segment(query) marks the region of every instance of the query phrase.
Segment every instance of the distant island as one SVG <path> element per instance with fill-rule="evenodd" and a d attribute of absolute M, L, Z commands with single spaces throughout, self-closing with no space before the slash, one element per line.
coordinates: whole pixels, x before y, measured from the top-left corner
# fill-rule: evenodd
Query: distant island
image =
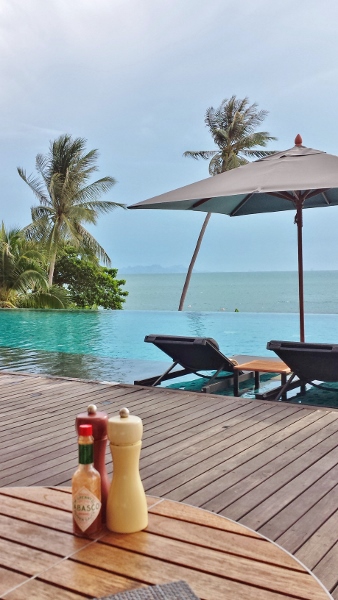
<path fill-rule="evenodd" d="M 186 274 L 188 267 L 181 265 L 174 265 L 166 267 L 156 264 L 151 265 L 139 265 L 123 267 L 118 267 L 118 272 L 119 276 L 134 274 Z M 250 270 L 228 271 L 220 271 L 212 269 L 206 269 L 202 270 L 198 269 L 194 269 L 194 274 L 221 273 L 250 273 L 255 274 L 260 273 L 297 272 L 296 270 L 288 271 L 279 270 L 273 271 L 269 270 L 259 271 Z M 318 271 L 308 270 L 307 272 L 316 272 Z"/>
<path fill-rule="evenodd" d="M 142 265 L 123 267 L 118 269 L 119 275 L 138 274 L 156 274 L 183 273 L 187 273 L 187 268 L 182 265 L 175 265 L 167 267 L 164 267 L 160 265 L 155 264 L 153 265 Z"/>

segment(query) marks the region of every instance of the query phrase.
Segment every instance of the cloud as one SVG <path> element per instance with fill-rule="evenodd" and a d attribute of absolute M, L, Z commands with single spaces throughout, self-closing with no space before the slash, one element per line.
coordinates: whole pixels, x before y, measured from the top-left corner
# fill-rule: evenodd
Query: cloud
<path fill-rule="evenodd" d="M 88 139 L 88 148 L 99 148 L 100 173 L 113 175 L 119 181 L 112 192 L 112 199 L 130 204 L 208 176 L 207 163 L 182 158 L 183 151 L 191 148 L 212 149 L 213 142 L 204 124 L 205 109 L 234 94 L 244 97 L 270 111 L 265 128 L 278 138 L 277 148 L 290 147 L 298 130 L 307 145 L 337 153 L 337 127 L 332 119 L 338 90 L 336 61 L 337 51 L 336 27 L 338 12 L 337 0 L 326 0 L 325 5 L 317 0 L 244 0 L 236 3 L 228 0 L 50 0 L 2 0 L 0 7 L 0 109 L 1 113 L 0 140 L 2 197 L 0 218 L 10 225 L 13 215 L 26 224 L 33 198 L 16 173 L 17 164 L 32 172 L 36 154 L 47 152 L 50 140 L 65 132 Z M 181 263 L 179 254 L 184 251 L 186 258 L 192 252 L 203 215 L 184 215 L 157 211 L 116 212 L 106 222 L 100 221 L 95 233 L 110 254 L 123 264 L 140 264 L 140 247 L 149 265 L 157 261 L 157 242 L 162 245 L 163 264 Z M 266 239 L 267 221 L 275 226 L 273 218 L 251 220 L 248 229 L 242 220 L 235 225 L 216 218 L 203 244 L 201 260 L 212 263 L 219 245 L 225 265 L 229 251 L 236 247 L 236 260 L 240 265 L 243 237 L 251 236 L 251 225 L 260 239 Z M 275 234 L 276 260 L 289 260 L 278 247 L 293 228 L 281 217 L 276 222 L 281 234 Z M 263 253 L 252 251 L 246 260 L 251 268 L 258 267 Z M 331 217 L 317 213 L 320 224 Z M 310 220 L 309 229 L 318 227 Z"/>

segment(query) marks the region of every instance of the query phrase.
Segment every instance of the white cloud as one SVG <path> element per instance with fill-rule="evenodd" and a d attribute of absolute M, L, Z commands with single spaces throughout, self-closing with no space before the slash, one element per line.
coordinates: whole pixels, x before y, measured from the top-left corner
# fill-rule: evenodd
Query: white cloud
<path fill-rule="evenodd" d="M 338 153 L 337 126 L 332 116 L 336 113 L 337 81 L 337 46 L 336 29 L 338 6 L 336 0 L 320 3 L 316 0 L 245 0 L 235 3 L 231 0 L 52 0 L 2 0 L 0 7 L 0 108 L 1 114 L 0 139 L 2 196 L 0 217 L 10 224 L 13 216 L 27 222 L 33 198 L 16 173 L 17 164 L 32 172 L 36 153 L 47 152 L 49 140 L 65 132 L 88 139 L 88 147 L 100 149 L 100 173 L 114 175 L 119 180 L 112 193 L 113 200 L 132 203 L 207 176 L 207 164 L 181 158 L 184 149 L 212 148 L 212 141 L 203 121 L 206 108 L 233 94 L 251 99 L 270 112 L 265 127 L 279 138 L 277 148 L 290 147 L 298 131 L 307 145 Z M 155 238 L 166 241 L 167 264 L 183 262 L 178 255 L 184 250 L 187 257 L 193 248 L 202 216 L 182 215 L 139 211 L 135 214 L 115 212 L 106 223 L 99 222 L 96 235 L 121 264 L 140 263 L 140 247 L 150 265 L 156 255 Z M 240 219 L 236 226 L 228 219 L 223 237 L 216 225 L 209 226 L 214 234 L 206 237 L 201 260 L 212 261 L 217 244 L 222 245 L 224 257 L 232 249 L 236 235 L 252 235 Z M 250 268 L 259 268 L 262 255 L 257 246 L 249 255 Z M 267 218 L 256 220 L 253 226 L 263 240 L 266 235 Z M 292 228 L 288 220 L 280 216 L 281 244 Z M 278 247 L 278 235 L 276 254 L 288 263 L 288 259 Z M 334 240 L 329 238 L 333 256 L 337 255 Z M 320 223 L 331 218 L 318 212 Z M 180 243 L 171 244 L 173 230 Z M 240 247 L 236 255 L 239 265 L 242 259 Z M 308 228 L 316 228 L 310 218 Z"/>

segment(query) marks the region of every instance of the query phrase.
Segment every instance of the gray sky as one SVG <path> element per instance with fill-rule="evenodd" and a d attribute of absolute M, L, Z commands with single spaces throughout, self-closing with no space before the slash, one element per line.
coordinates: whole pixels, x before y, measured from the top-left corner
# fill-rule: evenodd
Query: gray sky
<path fill-rule="evenodd" d="M 131 204 L 208 176 L 208 163 L 182 157 L 184 150 L 213 149 L 213 142 L 204 124 L 205 110 L 231 96 L 246 97 L 270 112 L 262 127 L 279 139 L 269 148 L 281 150 L 293 146 L 295 134 L 301 133 L 305 145 L 338 155 L 337 91 L 338 87 L 338 4 L 336 0 L 244 0 L 236 3 L 226 0 L 67 0 L 2 0 L 0 8 L 1 130 L 1 216 L 7 227 L 30 223 L 30 207 L 37 202 L 28 187 L 18 176 L 16 169 L 19 165 L 29 173 L 35 172 L 35 154 L 48 152 L 49 141 L 63 133 L 86 138 L 88 150 L 96 147 L 100 152 L 98 176 L 113 175 L 118 182 L 106 199 Z M 164 211 L 116 211 L 100 219 L 93 233 L 111 257 L 113 266 L 120 268 L 137 265 L 188 265 L 205 214 Z M 293 212 L 265 215 L 255 215 L 233 219 L 220 215 L 212 215 L 196 267 L 201 270 L 296 270 L 296 231 Z M 338 207 L 304 211 L 304 269 L 338 269 Z"/>

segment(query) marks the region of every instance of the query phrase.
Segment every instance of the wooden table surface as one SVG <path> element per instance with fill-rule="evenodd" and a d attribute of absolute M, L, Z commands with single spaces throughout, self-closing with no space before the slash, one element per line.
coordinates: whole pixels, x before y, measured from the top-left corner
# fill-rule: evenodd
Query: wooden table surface
<path fill-rule="evenodd" d="M 147 530 L 129 535 L 114 534 L 104 529 L 96 539 L 90 540 L 72 535 L 71 497 L 70 488 L 0 488 L 0 597 L 7 600 L 55 600 L 59 598 L 70 600 L 103 596 L 146 585 L 185 580 L 201 600 L 285 600 L 289 598 L 324 600 L 331 597 L 315 577 L 292 556 L 272 542 L 244 526 L 219 515 L 170 500 L 148 497 L 149 523 Z"/>
<path fill-rule="evenodd" d="M 247 362 L 234 365 L 234 371 L 255 371 L 269 373 L 290 374 L 291 370 L 284 362 L 278 359 L 271 359 L 261 358 L 259 359 L 251 360 Z"/>

